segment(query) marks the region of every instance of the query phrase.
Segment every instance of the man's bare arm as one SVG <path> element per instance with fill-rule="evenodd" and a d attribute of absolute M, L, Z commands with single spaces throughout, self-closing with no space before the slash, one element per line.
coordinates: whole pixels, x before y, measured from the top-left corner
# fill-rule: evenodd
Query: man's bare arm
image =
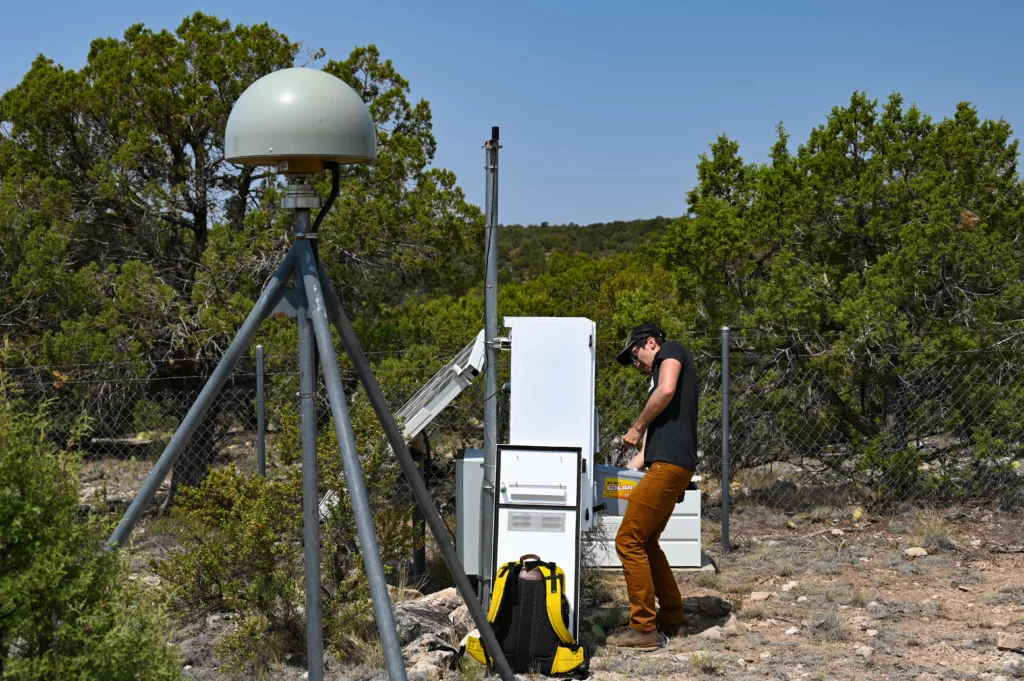
<path fill-rule="evenodd" d="M 672 359 L 666 359 L 662 361 L 659 376 L 659 383 L 656 389 L 651 394 L 643 411 L 636 421 L 633 426 L 639 433 L 646 433 L 647 428 L 650 424 L 667 406 L 671 401 L 676 389 L 682 366 L 678 360 Z"/>

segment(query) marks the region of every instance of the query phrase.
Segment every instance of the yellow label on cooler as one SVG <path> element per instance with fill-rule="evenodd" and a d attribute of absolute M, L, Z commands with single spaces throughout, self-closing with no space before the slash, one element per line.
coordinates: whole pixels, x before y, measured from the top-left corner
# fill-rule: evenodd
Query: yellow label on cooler
<path fill-rule="evenodd" d="M 631 492 L 637 484 L 637 480 L 627 479 L 608 478 L 605 482 L 604 489 L 604 496 L 610 498 L 628 499 Z"/>

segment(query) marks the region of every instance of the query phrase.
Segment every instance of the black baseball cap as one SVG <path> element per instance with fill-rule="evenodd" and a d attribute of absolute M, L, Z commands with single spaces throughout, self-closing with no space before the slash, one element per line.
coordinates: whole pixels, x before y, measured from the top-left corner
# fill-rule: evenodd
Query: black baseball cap
<path fill-rule="evenodd" d="M 629 335 L 628 339 L 624 348 L 616 357 L 616 361 L 625 366 L 628 366 L 633 363 L 631 352 L 633 345 L 639 341 L 646 341 L 647 338 L 652 336 L 660 340 L 664 339 L 664 334 L 660 328 L 655 324 L 651 323 L 644 323 L 633 328 Z"/>

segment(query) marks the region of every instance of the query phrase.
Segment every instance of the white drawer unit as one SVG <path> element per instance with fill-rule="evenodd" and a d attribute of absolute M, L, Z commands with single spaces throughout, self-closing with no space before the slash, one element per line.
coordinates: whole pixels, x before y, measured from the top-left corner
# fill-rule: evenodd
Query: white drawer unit
<path fill-rule="evenodd" d="M 672 568 L 701 567 L 702 563 L 699 517 L 673 515 L 660 538 L 659 544 Z M 615 549 L 615 536 L 622 522 L 622 516 L 599 516 L 597 531 L 599 539 L 593 545 L 594 564 L 600 567 L 620 567 L 621 563 Z"/>
<path fill-rule="evenodd" d="M 556 563 L 566 573 L 566 595 L 570 610 L 570 631 L 577 636 L 579 591 L 580 531 L 580 474 L 583 458 L 580 448 L 499 445 L 497 453 L 496 482 L 498 491 L 494 516 L 494 568 L 528 554 L 538 554 L 544 561 Z"/>

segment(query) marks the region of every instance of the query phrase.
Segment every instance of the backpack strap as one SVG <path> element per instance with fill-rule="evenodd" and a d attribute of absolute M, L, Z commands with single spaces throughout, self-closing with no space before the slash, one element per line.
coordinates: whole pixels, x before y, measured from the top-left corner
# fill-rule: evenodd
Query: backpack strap
<path fill-rule="evenodd" d="M 546 607 L 550 624 L 561 642 L 571 648 L 578 648 L 578 644 L 567 628 L 562 618 L 562 593 L 565 579 L 564 572 L 553 563 L 539 565 L 545 580 L 550 586 L 544 590 L 546 595 Z"/>
<path fill-rule="evenodd" d="M 522 566 L 516 563 L 505 563 L 499 569 L 492 592 L 492 596 L 487 618 L 488 622 L 494 623 L 499 612 L 506 588 L 510 580 L 513 586 Z"/>
<path fill-rule="evenodd" d="M 487 617 L 488 622 L 493 626 L 504 608 L 512 608 L 518 599 L 517 586 L 517 579 L 521 566 L 516 562 L 510 562 L 502 565 L 498 570 L 493 589 L 491 602 Z M 468 636 L 465 645 L 465 650 L 469 655 L 481 663 L 493 669 L 493 658 L 479 636 Z"/>
<path fill-rule="evenodd" d="M 559 645 L 556 650 L 550 670 L 550 674 L 554 674 L 563 675 L 571 673 L 578 678 L 587 678 L 589 671 L 589 657 L 584 646 L 578 646 L 574 649 L 566 646 Z"/>

